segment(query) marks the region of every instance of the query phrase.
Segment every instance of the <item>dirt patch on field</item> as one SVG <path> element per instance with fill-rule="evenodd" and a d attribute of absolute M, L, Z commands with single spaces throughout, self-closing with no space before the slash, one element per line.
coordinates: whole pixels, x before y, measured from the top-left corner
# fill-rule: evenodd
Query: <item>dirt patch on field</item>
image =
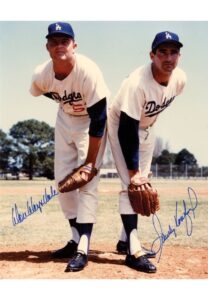
<path fill-rule="evenodd" d="M 88 265 L 82 272 L 66 273 L 64 272 L 68 259 L 58 260 L 51 259 L 50 254 L 52 250 L 59 248 L 60 245 L 55 245 L 56 247 L 50 245 L 28 246 L 2 247 L 0 255 L 0 278 L 9 279 L 83 279 L 173 279 L 203 279 L 208 278 L 208 248 L 193 248 L 177 246 L 165 246 L 159 264 L 156 258 L 151 260 L 157 267 L 158 271 L 154 274 L 147 274 L 135 271 L 124 265 L 125 256 L 117 254 L 113 245 L 99 244 L 92 244 L 89 259 Z"/>

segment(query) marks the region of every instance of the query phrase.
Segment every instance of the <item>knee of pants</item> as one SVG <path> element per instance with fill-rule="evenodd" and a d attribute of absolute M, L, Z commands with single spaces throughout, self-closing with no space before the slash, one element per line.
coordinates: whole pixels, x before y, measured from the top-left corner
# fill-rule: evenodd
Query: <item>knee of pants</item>
<path fill-rule="evenodd" d="M 77 217 L 77 213 L 79 201 L 79 195 L 77 190 L 75 191 L 64 193 L 59 193 L 59 195 L 58 197 L 62 211 L 66 219 L 70 219 L 75 218 Z"/>
<path fill-rule="evenodd" d="M 99 179 L 98 175 L 93 178 L 93 180 L 79 190 L 79 205 L 77 215 L 77 222 L 80 223 L 96 223 L 96 216 L 98 204 L 98 191 L 97 187 Z"/>
<path fill-rule="evenodd" d="M 97 193 L 95 193 L 88 191 L 90 192 L 84 192 L 80 193 L 79 206 L 78 205 L 77 218 L 77 222 L 80 223 L 96 223 L 96 216 L 98 204 L 98 200 Z"/>
<path fill-rule="evenodd" d="M 134 210 L 133 209 L 129 200 L 128 193 L 128 192 L 124 190 L 120 192 L 119 197 L 119 213 L 122 214 L 135 214 Z"/>

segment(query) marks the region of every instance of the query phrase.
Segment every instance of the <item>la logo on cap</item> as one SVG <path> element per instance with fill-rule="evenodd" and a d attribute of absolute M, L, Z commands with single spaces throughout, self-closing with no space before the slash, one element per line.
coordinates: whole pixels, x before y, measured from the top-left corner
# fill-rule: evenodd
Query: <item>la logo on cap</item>
<path fill-rule="evenodd" d="M 56 24 L 56 30 L 58 31 L 62 29 L 62 28 L 57 22 Z"/>
<path fill-rule="evenodd" d="M 167 39 L 172 39 L 172 37 L 169 32 L 166 31 L 165 36 L 166 39 L 169 40 Z"/>
<path fill-rule="evenodd" d="M 172 39 L 172 37 L 168 32 L 164 33 L 166 34 L 166 39 Z"/>
<path fill-rule="evenodd" d="M 73 39 L 74 39 L 74 35 L 75 36 L 72 28 L 70 24 L 69 23 L 61 22 L 57 22 L 50 24 L 48 27 L 48 34 L 46 36 L 47 39 L 55 35 L 59 35 L 60 34 L 65 35 Z"/>

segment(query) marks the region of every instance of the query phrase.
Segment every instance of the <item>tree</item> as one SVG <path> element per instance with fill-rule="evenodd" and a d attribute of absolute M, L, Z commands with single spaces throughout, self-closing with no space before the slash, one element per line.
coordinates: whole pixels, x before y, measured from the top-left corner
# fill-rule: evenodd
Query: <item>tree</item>
<path fill-rule="evenodd" d="M 205 177 L 208 177 L 208 167 L 202 167 L 201 170 L 201 175 Z"/>
<path fill-rule="evenodd" d="M 12 142 L 9 138 L 6 133 L 4 133 L 0 128 L 0 170 L 3 171 L 7 171 L 9 169 L 10 163 L 9 157 L 10 157 L 11 148 Z"/>
<path fill-rule="evenodd" d="M 47 123 L 38 121 L 33 119 L 29 119 L 31 120 L 21 121 L 11 127 L 10 131 L 10 135 L 13 137 L 14 141 L 13 157 L 21 164 L 21 169 L 25 172 L 29 174 L 29 179 L 32 180 L 35 173 L 43 173 L 44 161 L 49 158 L 53 158 L 54 152 L 53 148 L 54 144 L 54 129 L 50 127 Z"/>
<path fill-rule="evenodd" d="M 186 149 L 183 149 L 176 155 L 175 164 L 178 165 L 180 172 L 184 172 L 186 177 L 189 176 L 196 176 L 198 168 L 197 163 L 197 161 L 193 154 L 191 153 Z"/>
<path fill-rule="evenodd" d="M 163 165 L 169 165 L 170 163 L 174 163 L 175 159 L 175 154 L 173 153 L 171 153 L 167 150 L 163 150 L 160 156 L 156 158 L 155 163 Z"/>
<path fill-rule="evenodd" d="M 197 165 L 197 161 L 193 154 L 191 153 L 186 149 L 182 149 L 176 156 L 175 160 L 175 164 L 180 165 Z"/>
<path fill-rule="evenodd" d="M 46 157 L 44 161 L 43 160 L 42 169 L 42 173 L 40 175 L 49 179 L 54 179 L 54 158 L 52 157 Z"/>

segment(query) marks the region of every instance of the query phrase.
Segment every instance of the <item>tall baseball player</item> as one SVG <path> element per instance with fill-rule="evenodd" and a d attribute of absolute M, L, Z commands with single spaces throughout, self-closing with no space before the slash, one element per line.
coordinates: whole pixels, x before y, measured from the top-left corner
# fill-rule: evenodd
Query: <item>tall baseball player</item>
<path fill-rule="evenodd" d="M 96 211 L 98 203 L 97 193 L 97 189 L 99 178 L 99 172 L 98 170 L 101 165 L 105 147 L 106 137 L 106 105 L 109 95 L 109 91 L 105 83 L 101 72 L 96 64 L 85 56 L 75 53 L 77 45 L 75 41 L 74 31 L 69 23 L 62 22 L 58 22 L 49 25 L 48 30 L 46 47 L 51 59 L 36 67 L 32 80 L 30 91 L 33 96 L 38 96 L 43 95 L 59 103 L 55 131 L 55 175 L 56 183 L 60 192 L 59 197 L 60 204 L 65 217 L 69 222 L 72 233 L 72 238 L 65 247 L 58 250 L 52 253 L 53 258 L 71 258 L 68 263 L 65 271 L 80 271 L 87 265 L 90 240 L 94 222 L 96 222 Z"/>
<path fill-rule="evenodd" d="M 160 113 L 166 109 L 183 90 L 186 80 L 185 73 L 177 66 L 180 55 L 180 48 L 183 46 L 177 34 L 168 31 L 164 31 L 157 34 L 153 40 L 150 55 L 151 63 L 145 66 L 139 67 L 124 80 L 118 93 L 111 105 L 108 116 L 108 126 L 109 138 L 113 154 L 118 172 L 121 179 L 122 189 L 119 195 L 119 210 L 127 239 L 128 249 L 128 253 L 125 260 L 126 265 L 139 271 L 151 273 L 156 272 L 156 268 L 147 258 L 141 246 L 137 231 L 137 227 L 138 213 L 148 216 L 158 210 L 159 206 L 157 194 L 152 188 L 147 179 L 150 170 L 154 146 L 154 125 Z"/>

